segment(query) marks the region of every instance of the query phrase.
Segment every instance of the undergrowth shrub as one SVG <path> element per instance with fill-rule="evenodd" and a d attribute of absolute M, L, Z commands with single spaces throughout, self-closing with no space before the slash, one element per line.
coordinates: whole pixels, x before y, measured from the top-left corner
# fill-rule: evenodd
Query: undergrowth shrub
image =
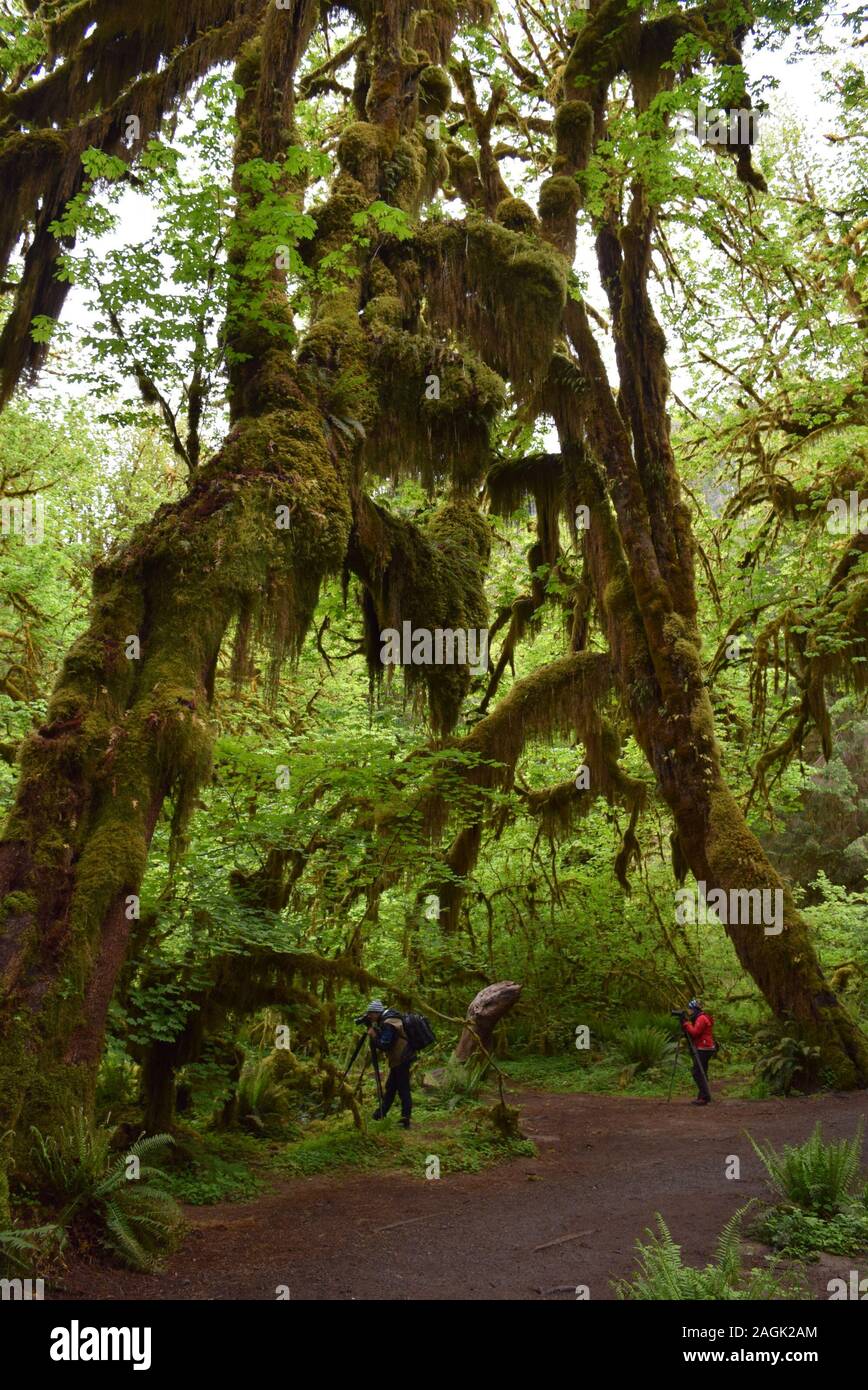
<path fill-rule="evenodd" d="M 238 1118 L 242 1125 L 254 1132 L 272 1133 L 290 1126 L 290 1090 L 286 1083 L 275 1075 L 274 1056 L 248 1060 L 242 1071 L 237 1088 Z"/>
<path fill-rule="evenodd" d="M 46 1136 L 34 1126 L 31 1162 L 41 1197 L 62 1208 L 57 1222 L 81 1242 L 92 1236 L 130 1267 L 147 1271 L 157 1268 L 161 1258 L 178 1240 L 183 1225 L 180 1209 L 169 1191 L 164 1171 L 144 1161 L 173 1143 L 171 1136 L 160 1135 L 139 1139 L 118 1156 L 111 1151 L 111 1130 L 92 1125 L 83 1110 L 78 1108 L 56 1134 Z M 138 1178 L 128 1178 L 128 1161 L 132 1156 L 139 1160 Z"/>
<path fill-rule="evenodd" d="M 29 1274 L 48 1253 L 52 1247 L 61 1248 L 63 1241 L 63 1230 L 57 1223 L 49 1223 L 39 1227 L 25 1228 L 8 1227 L 0 1229 L 0 1276 L 9 1277 L 24 1273 Z"/>
<path fill-rule="evenodd" d="M 739 1211 L 726 1223 L 717 1242 L 714 1260 L 702 1269 L 683 1264 L 680 1246 L 675 1242 L 661 1215 L 656 1216 L 658 1232 L 647 1230 L 648 1242 L 636 1242 L 637 1271 L 631 1278 L 612 1282 L 617 1299 L 633 1301 L 662 1300 L 719 1300 L 780 1299 L 798 1296 L 800 1289 L 795 1278 L 782 1279 L 769 1269 L 743 1269 L 740 1249 L 741 1223 L 746 1208 Z"/>
<path fill-rule="evenodd" d="M 655 1024 L 626 1024 L 621 1035 L 620 1050 L 625 1059 L 639 1071 L 660 1065 L 671 1052 L 672 1042 L 667 1032 Z"/>
<path fill-rule="evenodd" d="M 751 1235 L 769 1246 L 778 1254 L 789 1259 L 814 1260 L 820 1252 L 856 1257 L 868 1252 L 868 1211 L 855 1207 L 828 1218 L 819 1217 L 796 1207 L 779 1207 L 772 1208 L 760 1217 L 751 1228 Z"/>
<path fill-rule="evenodd" d="M 759 1031 L 757 1042 L 764 1047 L 764 1053 L 757 1069 L 758 1078 L 767 1084 L 772 1093 L 787 1096 L 794 1089 L 808 1089 L 817 1082 L 820 1059 L 820 1049 L 803 1041 L 793 1034 L 778 1035 L 774 1027 Z"/>
<path fill-rule="evenodd" d="M 861 1122 L 854 1139 L 823 1141 L 821 1125 L 819 1121 L 810 1137 L 800 1145 L 785 1145 L 778 1151 L 770 1144 L 760 1145 L 749 1135 L 750 1142 L 763 1164 L 772 1190 L 786 1202 L 822 1218 L 834 1216 L 854 1201 L 854 1188 L 860 1171 L 863 1130 Z"/>

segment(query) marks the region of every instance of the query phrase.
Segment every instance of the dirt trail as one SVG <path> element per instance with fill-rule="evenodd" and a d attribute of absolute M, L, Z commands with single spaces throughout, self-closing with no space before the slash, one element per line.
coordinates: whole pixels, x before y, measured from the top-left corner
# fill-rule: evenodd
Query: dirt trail
<path fill-rule="evenodd" d="M 751 1196 L 764 1193 L 763 1171 L 743 1131 L 777 1142 L 801 1142 L 821 1118 L 826 1137 L 851 1137 L 867 1106 L 864 1092 L 764 1102 L 723 1100 L 704 1110 L 674 1101 L 520 1091 L 511 1098 L 521 1104 L 523 1131 L 535 1140 L 539 1154 L 471 1175 L 362 1174 L 281 1181 L 269 1195 L 251 1203 L 187 1209 L 192 1229 L 184 1245 L 159 1277 L 77 1266 L 68 1273 L 64 1298 L 227 1300 L 274 1300 L 278 1286 L 287 1285 L 292 1300 L 407 1299 L 496 1299 L 551 1300 L 575 1298 L 575 1285 L 587 1284 L 592 1300 L 611 1299 L 609 1280 L 632 1270 L 634 1242 L 660 1211 L 690 1263 L 706 1262 L 724 1221 Z M 854 1262 L 830 1257 L 811 1269 L 810 1282 L 817 1295 L 826 1297 L 826 1280 Z M 725 1179 L 726 1157 L 735 1153 L 741 1160 L 741 1181 Z"/>

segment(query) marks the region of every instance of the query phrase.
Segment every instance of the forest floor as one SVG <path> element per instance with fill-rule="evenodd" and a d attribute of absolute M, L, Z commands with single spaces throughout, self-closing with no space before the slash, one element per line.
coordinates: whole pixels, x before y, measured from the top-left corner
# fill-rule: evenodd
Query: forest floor
<path fill-rule="evenodd" d="M 587 1285 L 591 1300 L 612 1299 L 610 1281 L 633 1272 L 635 1242 L 661 1213 L 689 1264 L 707 1263 L 724 1222 L 749 1198 L 768 1196 L 763 1170 L 745 1134 L 777 1144 L 803 1141 L 821 1119 L 825 1138 L 851 1137 L 866 1109 L 865 1093 L 827 1094 L 783 1100 L 727 1100 L 720 1082 L 713 1106 L 696 1109 L 681 1095 L 671 1101 L 511 1090 L 509 1100 L 520 1106 L 522 1130 L 536 1145 L 538 1157 L 520 1157 L 476 1173 L 443 1174 L 439 1179 L 381 1171 L 277 1180 L 269 1193 L 249 1202 L 187 1208 L 189 1234 L 160 1275 L 148 1275 L 83 1263 L 71 1265 L 54 1296 L 61 1299 L 274 1300 L 283 1285 L 293 1300 L 405 1299 L 410 1300 L 574 1300 L 577 1285 Z M 854 1260 L 826 1255 L 806 1270 L 812 1296 L 826 1298 L 828 1278 L 847 1274 Z M 740 1181 L 725 1178 L 730 1155 L 740 1158 Z M 762 1266 L 764 1247 L 747 1244 L 748 1261 Z"/>

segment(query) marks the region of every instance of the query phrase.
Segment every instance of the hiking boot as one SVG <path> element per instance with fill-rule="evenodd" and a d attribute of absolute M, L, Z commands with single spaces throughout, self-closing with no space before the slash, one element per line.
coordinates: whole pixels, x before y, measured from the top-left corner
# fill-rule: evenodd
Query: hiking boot
<path fill-rule="evenodd" d="M 402 1128 L 407 1129 L 411 1128 L 411 1122 L 409 1117 L 402 1117 L 399 1122 Z"/>
<path fill-rule="evenodd" d="M 690 1102 L 692 1106 L 704 1106 L 710 1103 L 705 1097 L 700 1097 Z"/>
<path fill-rule="evenodd" d="M 382 1120 L 384 1117 L 379 1108 L 379 1106 L 373 1113 L 372 1118 L 375 1120 Z"/>

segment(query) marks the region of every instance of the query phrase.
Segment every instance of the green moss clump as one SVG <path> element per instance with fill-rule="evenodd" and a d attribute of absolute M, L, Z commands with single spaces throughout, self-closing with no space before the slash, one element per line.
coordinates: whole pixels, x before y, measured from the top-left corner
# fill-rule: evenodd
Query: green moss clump
<path fill-rule="evenodd" d="M 560 328 L 566 293 L 566 270 L 562 258 L 553 248 L 528 235 L 473 215 L 463 223 L 441 223 L 424 228 L 415 240 L 412 254 L 419 263 L 432 317 L 440 327 L 466 337 L 489 367 L 510 380 L 517 395 L 522 398 L 547 370 Z"/>
<path fill-rule="evenodd" d="M 593 111 L 586 101 L 565 101 L 558 107 L 554 120 L 554 128 L 557 154 L 554 168 L 557 175 L 563 171 L 585 168 L 590 151 L 593 132 Z"/>
<path fill-rule="evenodd" d="M 291 359 L 284 346 L 274 346 L 256 352 L 246 385 L 246 392 L 256 403 L 260 412 L 267 412 L 284 405 L 287 399 L 296 389 L 296 376 Z"/>
<path fill-rule="evenodd" d="M 354 122 L 343 131 L 338 142 L 337 154 L 340 167 L 367 190 L 375 189 L 379 180 L 380 169 L 386 157 L 387 147 L 384 132 L 380 127 L 367 122 Z"/>
<path fill-rule="evenodd" d="M 378 405 L 376 388 L 371 378 L 369 365 L 370 345 L 359 321 L 356 295 L 346 295 L 330 306 L 331 312 L 311 325 L 301 345 L 298 356 L 315 409 L 316 427 L 321 434 L 323 416 L 355 421 L 366 431 L 376 416 Z"/>
<path fill-rule="evenodd" d="M 35 894 L 19 891 L 7 894 L 0 903 L 0 913 L 5 917 L 28 914 L 35 912 L 37 908 L 37 900 Z"/>
<path fill-rule="evenodd" d="M 414 134 L 402 137 L 397 143 L 393 153 L 383 166 L 380 188 L 380 197 L 411 215 L 415 215 L 418 211 L 422 197 L 434 191 L 426 186 L 429 170 L 429 153 L 424 141 Z"/>
<path fill-rule="evenodd" d="M 545 181 L 540 190 L 538 207 L 540 217 L 548 233 L 553 236 L 559 246 L 571 245 L 575 237 L 575 223 L 576 215 L 581 204 L 581 194 L 578 185 L 573 177 L 563 174 L 557 174 Z"/>
<path fill-rule="evenodd" d="M 317 228 L 315 237 L 300 244 L 299 251 L 308 264 L 315 267 L 321 263 L 325 256 L 338 250 L 349 240 L 353 230 L 352 218 L 354 214 L 365 211 L 370 205 L 372 196 L 362 183 L 344 169 L 335 179 L 328 199 L 309 210 Z"/>
<path fill-rule="evenodd" d="M 98 824 L 89 835 L 76 869 L 76 885 L 70 920 L 73 935 L 89 940 L 93 929 L 98 928 L 114 902 L 124 894 L 135 892 L 144 874 L 147 858 L 147 840 L 145 828 L 145 808 L 133 804 L 138 799 L 130 791 L 107 803 Z M 83 972 L 79 985 L 84 989 L 91 960 L 88 952 L 77 956 L 76 964 Z"/>
<path fill-rule="evenodd" d="M 372 297 L 379 295 L 392 295 L 398 293 L 398 283 L 394 274 L 388 269 L 380 258 L 374 258 L 366 269 L 365 281 L 368 295 Z"/>
<path fill-rule="evenodd" d="M 495 213 L 495 219 L 497 223 L 512 231 L 530 234 L 539 233 L 539 220 L 529 204 L 522 199 L 510 197 L 502 200 L 497 206 Z"/>
<path fill-rule="evenodd" d="M 540 190 L 539 206 L 541 217 L 545 219 L 575 213 L 580 204 L 580 191 L 574 178 L 566 175 L 558 175 L 550 178 L 544 182 Z"/>
<path fill-rule="evenodd" d="M 503 379 L 467 350 L 459 353 L 424 335 L 394 330 L 380 319 L 376 324 L 372 370 L 380 392 L 382 411 L 365 444 L 365 459 L 377 473 L 397 477 L 408 474 L 418 476 L 427 488 L 446 477 L 458 488 L 476 485 L 487 465 L 490 453 L 490 430 L 506 399 Z"/>
<path fill-rule="evenodd" d="M 398 295 L 383 294 L 370 299 L 365 306 L 364 311 L 365 320 L 372 328 L 381 327 L 401 328 L 403 322 L 404 308 L 402 301 Z"/>
<path fill-rule="evenodd" d="M 426 159 L 425 179 L 423 187 L 423 200 L 432 198 L 437 190 L 445 186 L 449 180 L 450 170 L 449 161 L 445 146 L 439 141 L 425 141 Z"/>
<path fill-rule="evenodd" d="M 609 620 L 616 620 L 629 609 L 635 605 L 635 601 L 632 586 L 625 568 L 610 580 L 605 587 L 603 595 L 603 605 Z"/>
<path fill-rule="evenodd" d="M 450 78 L 444 68 L 432 64 L 424 69 L 420 75 L 418 83 L 419 109 L 421 115 L 443 115 L 448 109 L 452 99 L 452 86 Z"/>

